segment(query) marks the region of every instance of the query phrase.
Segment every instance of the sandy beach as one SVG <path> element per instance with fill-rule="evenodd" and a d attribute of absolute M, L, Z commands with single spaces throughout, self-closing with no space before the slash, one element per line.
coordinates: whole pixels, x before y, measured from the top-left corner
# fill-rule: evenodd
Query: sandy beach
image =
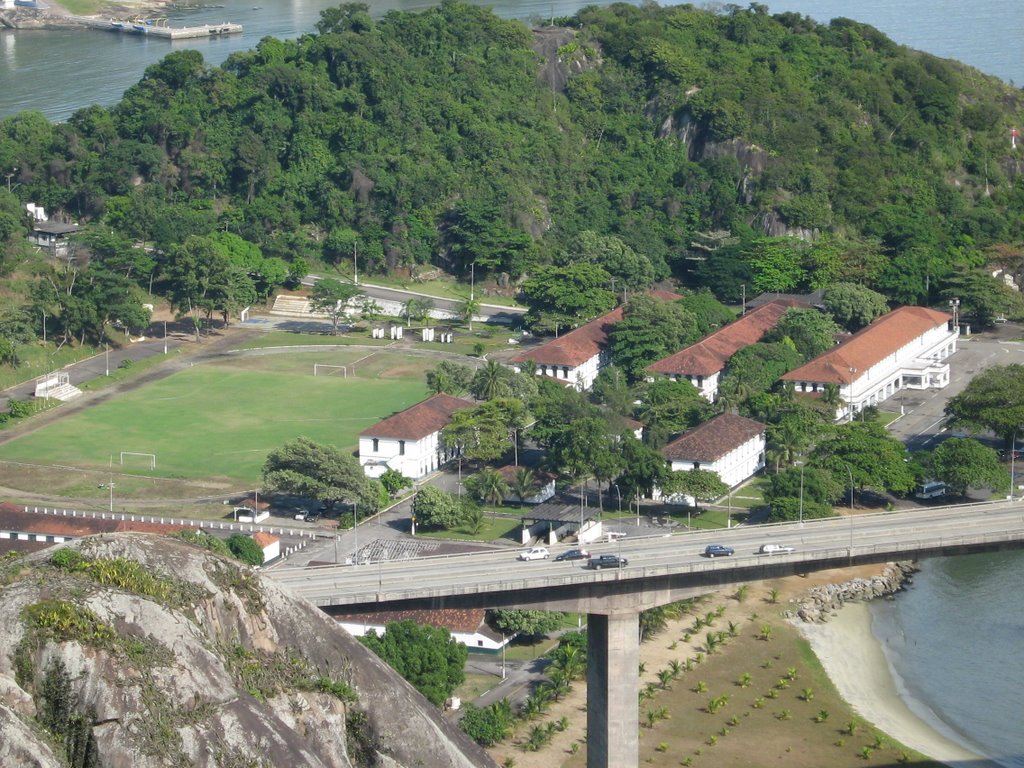
<path fill-rule="evenodd" d="M 793 622 L 808 641 L 841 695 L 860 715 L 903 744 L 946 764 L 961 768 L 998 768 L 998 763 L 984 758 L 945 736 L 915 714 L 901 698 L 882 648 L 872 632 L 869 606 L 864 603 L 846 604 L 827 624 L 812 624 L 799 621 Z"/>

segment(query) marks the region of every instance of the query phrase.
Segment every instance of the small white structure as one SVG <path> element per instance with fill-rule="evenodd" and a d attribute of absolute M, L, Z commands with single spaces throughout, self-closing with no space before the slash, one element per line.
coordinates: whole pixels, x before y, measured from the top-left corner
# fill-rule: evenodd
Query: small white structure
<path fill-rule="evenodd" d="M 37 378 L 35 384 L 34 397 L 46 399 L 53 398 L 62 401 L 68 401 L 82 394 L 81 390 L 70 383 L 69 373 L 62 371 L 55 371 Z"/>
<path fill-rule="evenodd" d="M 533 505 L 544 503 L 554 496 L 556 489 L 555 484 L 556 476 L 550 473 L 530 468 L 526 468 L 530 473 L 531 483 L 529 495 L 520 500 L 511 489 L 514 485 L 517 472 L 522 468 L 511 465 L 507 465 L 497 469 L 510 489 L 504 498 L 505 503 L 521 503 Z"/>
<path fill-rule="evenodd" d="M 359 438 L 359 460 L 367 476 L 378 479 L 389 467 L 411 479 L 423 478 L 457 455 L 445 448 L 441 440 L 441 430 L 450 423 L 452 415 L 457 411 L 475 406 L 473 402 L 443 394 L 437 394 L 362 431 Z"/>
<path fill-rule="evenodd" d="M 715 472 L 730 489 L 740 484 L 765 466 L 765 425 L 750 419 L 729 413 L 723 413 L 682 435 L 664 447 L 661 452 L 668 462 L 672 471 L 687 471 L 699 469 Z"/>
<path fill-rule="evenodd" d="M 514 635 L 504 636 L 489 627 L 484 620 L 486 612 L 482 609 L 440 609 L 430 610 L 376 611 L 356 614 L 333 614 L 333 618 L 347 631 L 354 636 L 362 637 L 372 630 L 382 636 L 388 623 L 409 620 L 417 624 L 447 629 L 455 640 L 463 644 L 471 651 L 487 653 L 497 653 L 513 639 Z"/>
<path fill-rule="evenodd" d="M 836 347 L 781 377 L 783 381 L 792 382 L 797 393 L 812 393 L 820 397 L 829 383 L 837 386 L 843 402 L 837 409 L 836 420 L 851 417 L 866 407 L 878 404 L 904 389 L 940 389 L 948 385 L 950 378 L 948 357 L 955 353 L 960 329 L 952 323 L 952 315 L 923 307 L 901 307 L 881 317 Z"/>
<path fill-rule="evenodd" d="M 261 531 L 252 534 L 253 540 L 258 544 L 263 552 L 264 558 L 264 563 L 268 563 L 280 556 L 280 539 L 272 534 Z"/>

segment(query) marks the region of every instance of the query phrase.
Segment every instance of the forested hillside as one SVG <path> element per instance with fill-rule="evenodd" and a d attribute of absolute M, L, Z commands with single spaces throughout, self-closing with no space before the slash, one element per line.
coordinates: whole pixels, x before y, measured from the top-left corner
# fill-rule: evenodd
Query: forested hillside
<path fill-rule="evenodd" d="M 1011 148 L 1011 129 L 1022 123 L 1020 91 L 967 67 L 898 46 L 871 27 L 843 19 L 824 25 L 792 13 L 771 16 L 761 4 L 715 13 L 687 6 L 590 8 L 536 32 L 476 7 L 449 2 L 423 13 L 392 13 L 373 21 L 361 3 L 326 10 L 316 32 L 293 41 L 266 40 L 215 69 L 194 50 L 171 53 L 110 109 L 90 106 L 59 126 L 32 112 L 0 121 L 0 171 L 14 191 L 0 190 L 0 237 L 5 243 L 3 274 L 23 263 L 24 223 L 18 205 L 31 201 L 93 226 L 81 241 L 93 279 L 6 280 L 23 302 L 64 318 L 68 338 L 96 338 L 109 320 L 100 310 L 83 311 L 60 298 L 102 284 L 108 296 L 140 287 L 169 297 L 177 310 L 227 311 L 258 298 L 313 265 L 349 264 L 354 248 L 366 272 L 405 271 L 432 264 L 465 279 L 475 263 L 475 278 L 513 286 L 534 274 L 554 283 L 564 276 L 612 292 L 672 277 L 685 287 L 708 286 L 721 300 L 738 302 L 740 291 L 805 291 L 843 281 L 864 283 L 897 303 L 937 303 L 954 294 L 984 321 L 1016 305 L 988 274 L 999 266 L 1018 276 L 1023 271 L 1021 149 Z M 39 324 L 40 311 L 16 318 L 10 309 L 0 320 L 0 335 L 21 338 Z"/>

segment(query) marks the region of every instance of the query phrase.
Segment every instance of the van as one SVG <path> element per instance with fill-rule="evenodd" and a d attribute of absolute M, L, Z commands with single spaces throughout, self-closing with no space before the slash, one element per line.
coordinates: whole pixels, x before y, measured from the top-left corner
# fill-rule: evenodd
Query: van
<path fill-rule="evenodd" d="M 919 485 L 914 497 L 924 500 L 940 497 L 946 495 L 946 485 L 938 481 L 929 481 Z"/>

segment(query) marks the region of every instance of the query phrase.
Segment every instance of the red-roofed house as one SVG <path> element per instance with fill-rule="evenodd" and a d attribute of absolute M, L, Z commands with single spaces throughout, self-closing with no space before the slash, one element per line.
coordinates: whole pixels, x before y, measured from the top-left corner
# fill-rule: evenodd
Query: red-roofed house
<path fill-rule="evenodd" d="M 359 461 L 368 477 L 378 478 L 390 467 L 410 479 L 418 479 L 434 471 L 453 457 L 442 444 L 440 434 L 442 429 L 449 424 L 453 414 L 457 411 L 475 406 L 473 402 L 445 394 L 437 394 L 362 431 L 359 440 Z"/>
<path fill-rule="evenodd" d="M 522 363 L 532 360 L 537 366 L 537 375 L 555 378 L 580 391 L 589 391 L 600 371 L 609 363 L 608 348 L 608 336 L 614 325 L 622 319 L 624 308 L 620 306 L 608 313 L 538 347 L 522 352 L 511 359 L 510 363 L 516 371 L 520 371 Z M 665 290 L 653 290 L 647 294 L 661 301 L 674 301 L 680 299 L 680 295 Z"/>
<path fill-rule="evenodd" d="M 903 388 L 922 389 L 943 388 L 949 384 L 949 365 L 946 359 L 955 352 L 959 329 L 952 327 L 950 314 L 926 308 L 909 306 L 899 308 L 881 317 L 834 348 L 798 368 L 783 375 L 780 379 L 793 383 L 797 392 L 822 393 L 828 384 L 838 385 L 844 403 L 837 411 L 837 420 L 850 416 L 868 406 L 876 405 Z"/>
<path fill-rule="evenodd" d="M 466 645 L 469 650 L 481 652 L 497 652 L 512 639 L 511 635 L 506 637 L 492 629 L 485 622 L 485 611 L 481 609 L 439 609 L 427 610 L 372 611 L 364 613 L 340 613 L 328 612 L 341 626 L 354 636 L 361 637 L 373 628 L 379 636 L 383 634 L 387 623 L 408 620 L 424 625 L 447 629 L 455 640 Z"/>
<path fill-rule="evenodd" d="M 673 471 L 685 471 L 699 469 L 716 472 L 724 483 L 731 488 L 737 486 L 765 466 L 765 424 L 730 413 L 723 413 L 678 437 L 663 448 L 662 453 Z"/>
<path fill-rule="evenodd" d="M 268 563 L 280 556 L 280 540 L 278 537 L 266 532 L 258 531 L 251 535 L 254 541 L 259 545 L 263 552 L 264 559 L 263 560 L 264 564 Z"/>
<path fill-rule="evenodd" d="M 689 380 L 707 400 L 713 401 L 716 395 L 720 376 L 732 356 L 741 349 L 756 343 L 792 308 L 811 309 L 809 305 L 793 299 L 775 299 L 751 310 L 738 319 L 716 330 L 700 341 L 646 367 L 649 372 L 666 376 L 674 380 Z"/>

